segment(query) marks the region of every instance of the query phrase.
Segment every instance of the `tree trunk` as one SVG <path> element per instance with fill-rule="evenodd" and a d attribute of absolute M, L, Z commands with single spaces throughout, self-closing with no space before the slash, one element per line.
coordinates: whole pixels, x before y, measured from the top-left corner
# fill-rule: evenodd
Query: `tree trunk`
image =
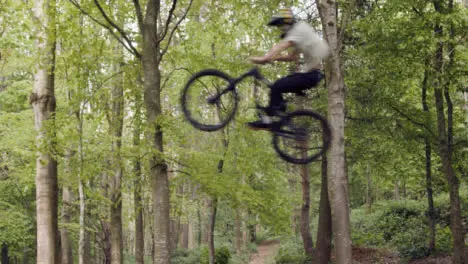
<path fill-rule="evenodd" d="M 188 249 L 188 237 L 189 239 L 188 230 L 188 223 L 181 223 L 180 227 L 180 231 L 179 244 L 180 248 L 184 249 Z"/>
<path fill-rule="evenodd" d="M 330 149 L 328 153 L 328 174 L 329 193 L 332 216 L 332 224 L 336 253 L 337 264 L 347 264 L 352 262 L 349 209 L 348 198 L 348 182 L 346 170 L 344 129 L 345 125 L 344 79 L 340 61 L 340 49 L 342 40 L 338 38 L 337 27 L 337 10 L 336 1 L 332 0 L 316 0 L 324 31 L 324 35 L 330 47 L 331 53 L 326 62 L 326 68 L 328 96 L 328 119 L 331 126 L 332 137 Z"/>
<path fill-rule="evenodd" d="M 178 247 L 180 233 L 181 229 L 180 216 L 177 216 L 177 219 L 173 220 L 171 220 L 171 228 L 170 232 L 171 236 L 171 250 L 177 250 L 177 245 Z"/>
<path fill-rule="evenodd" d="M 331 249 L 331 239 L 332 235 L 331 214 L 330 202 L 328 196 L 327 169 L 327 160 L 325 156 L 322 159 L 322 173 L 321 171 L 322 177 L 321 194 L 320 198 L 319 215 L 318 230 L 317 235 L 316 250 L 316 254 L 317 264 L 328 264 L 330 259 Z"/>
<path fill-rule="evenodd" d="M 399 181 L 400 180 L 395 180 L 394 185 L 394 199 L 397 201 L 401 200 L 400 199 Z"/>
<path fill-rule="evenodd" d="M 53 264 L 58 263 L 58 223 L 57 225 L 58 211 L 57 206 L 58 198 L 57 163 L 53 155 L 49 150 L 55 148 L 52 146 L 54 140 L 50 138 L 55 136 L 54 126 L 56 105 L 55 94 L 55 61 L 56 37 L 55 22 L 56 2 L 53 0 L 37 0 L 33 9 L 36 29 L 36 48 L 39 54 L 40 61 L 37 64 L 34 80 L 33 90 L 30 98 L 30 102 L 33 108 L 35 118 L 36 142 L 38 149 L 36 163 L 36 204 L 37 238 L 37 264 Z"/>
<path fill-rule="evenodd" d="M 300 213 L 298 207 L 296 203 L 292 202 L 290 206 L 291 210 L 290 223 L 291 227 L 291 231 L 292 231 L 295 236 L 299 233 L 298 222 L 298 217 Z M 290 178 L 289 180 L 288 178 L 288 184 L 289 190 L 291 193 L 295 193 L 297 188 L 296 186 L 298 181 L 294 178 Z M 289 165 L 287 165 L 287 170 L 289 171 L 290 170 Z"/>
<path fill-rule="evenodd" d="M 312 237 L 310 231 L 310 216 L 309 218 L 310 210 L 310 185 L 309 176 L 310 178 L 309 171 L 307 165 L 301 166 L 302 190 L 302 196 L 301 219 L 300 224 L 301 238 L 302 236 L 304 250 L 307 256 L 309 256 L 312 260 L 314 252 Z"/>
<path fill-rule="evenodd" d="M 111 191 L 110 228 L 111 256 L 111 264 L 123 264 L 123 246 L 122 223 L 122 194 L 121 185 L 123 168 L 122 170 L 121 148 L 122 142 L 121 142 L 123 127 L 123 109 L 124 105 L 123 84 L 122 76 L 118 75 L 115 78 L 111 94 L 112 109 L 110 127 L 112 138 L 112 147 L 111 151 L 112 155 L 112 167 L 114 170 L 114 174 L 111 183 Z M 114 49 L 118 55 L 118 61 L 123 60 L 122 50 L 118 47 Z M 114 72 L 120 72 L 120 65 L 115 64 L 114 67 Z"/>
<path fill-rule="evenodd" d="M 23 251 L 22 264 L 27 264 L 31 263 L 29 262 L 30 256 L 30 252 L 31 250 L 29 248 L 25 247 L 24 246 Z"/>
<path fill-rule="evenodd" d="M 437 48 L 435 56 L 435 66 L 434 70 L 436 74 L 434 85 L 434 90 L 437 118 L 437 124 L 439 153 L 442 163 L 442 170 L 448 182 L 450 199 L 450 217 L 451 221 L 450 225 L 453 239 L 454 257 L 454 263 L 459 264 L 468 263 L 467 254 L 465 252 L 464 231 L 461 213 L 459 190 L 459 181 L 453 169 L 452 158 L 453 149 L 452 144 L 453 133 L 452 128 L 452 118 L 453 110 L 448 92 L 447 87 L 443 87 L 443 52 L 444 43 L 442 42 L 443 34 L 443 27 L 437 23 L 435 27 L 435 33 L 438 40 Z M 442 13 L 442 1 L 435 1 L 434 6 L 437 12 Z M 446 128 L 446 122 L 444 108 L 444 91 L 448 107 L 447 112 L 448 124 Z"/>
<path fill-rule="evenodd" d="M 195 232 L 195 224 L 200 222 L 199 213 L 199 207 L 197 204 L 197 212 L 196 221 L 194 218 L 196 217 L 191 216 L 188 220 L 188 249 L 193 249 L 198 246 L 200 245 L 199 240 L 199 233 L 198 231 L 196 235 Z M 197 187 L 190 184 L 191 190 L 191 198 L 193 202 L 194 202 L 197 196 Z"/>
<path fill-rule="evenodd" d="M 440 87 L 435 89 L 435 93 L 437 112 L 437 121 L 439 140 L 439 154 L 442 160 L 442 169 L 446 178 L 448 183 L 450 196 L 451 228 L 453 238 L 454 258 L 454 263 L 459 264 L 468 263 L 464 261 L 465 249 L 463 224 L 461 214 L 459 191 L 459 180 L 455 174 L 453 168 L 451 154 L 452 156 L 452 151 L 448 144 L 447 136 L 445 128 L 445 119 L 442 90 Z"/>
<path fill-rule="evenodd" d="M 213 198 L 211 201 L 210 205 L 210 213 L 209 228 L 208 237 L 209 257 L 209 264 L 215 264 L 215 255 L 214 238 L 214 234 L 215 226 L 217 211 L 217 202 L 218 202 L 217 198 Z"/>
<path fill-rule="evenodd" d="M 433 198 L 432 179 L 432 165 L 431 158 L 432 152 L 430 136 L 427 131 L 424 139 L 425 147 L 425 167 L 426 181 L 426 185 L 428 204 L 428 218 L 430 233 L 429 248 L 430 252 L 435 252 L 436 230 L 436 224 L 434 204 Z M 428 77 L 429 73 L 426 68 L 424 76 L 422 87 L 422 100 L 423 110 L 426 115 L 427 125 L 429 122 L 429 108 L 427 102 L 427 91 Z M 426 61 L 426 65 L 428 65 L 430 61 Z"/>
<path fill-rule="evenodd" d="M 158 18 L 160 14 L 160 2 L 156 0 L 148 0 L 146 8 L 146 14 L 144 18 L 142 31 L 143 35 L 143 50 L 142 61 L 144 76 L 144 99 L 147 111 L 147 120 L 150 130 L 149 141 L 153 150 L 149 160 L 154 212 L 154 253 L 153 264 L 166 264 L 170 263 L 170 223 L 169 182 L 167 172 L 167 166 L 163 158 L 163 134 L 162 129 L 157 119 L 161 114 L 161 101 L 160 97 L 161 89 L 160 55 L 158 24 Z"/>
<path fill-rule="evenodd" d="M 248 232 L 248 241 L 249 243 L 253 243 L 255 242 L 257 238 L 255 224 L 254 224 L 252 219 L 256 217 L 256 216 L 250 209 L 248 212 L 249 222 L 247 226 Z"/>
<path fill-rule="evenodd" d="M 71 240 L 69 232 L 68 227 L 71 223 L 71 216 L 73 208 L 71 191 L 70 189 L 71 183 L 68 179 L 72 177 L 73 173 L 72 174 L 71 160 L 73 156 L 73 150 L 71 146 L 66 152 L 65 161 L 64 167 L 66 180 L 64 179 L 62 190 L 62 209 L 61 213 L 62 221 L 64 226 L 60 229 L 61 253 L 61 264 L 73 264 L 73 244 Z M 70 104 L 74 93 L 73 91 L 68 91 L 68 103 Z M 74 111 L 70 111 L 69 114 L 70 118 L 73 118 Z"/>
<path fill-rule="evenodd" d="M 79 226 L 80 224 L 79 233 L 78 258 L 79 264 L 84 264 L 88 263 L 89 259 L 87 259 L 86 247 L 86 243 L 88 235 L 86 231 L 86 204 L 84 190 L 84 184 L 82 179 L 80 179 L 79 182 L 79 191 L 80 207 Z"/>
<path fill-rule="evenodd" d="M 67 225 L 71 224 L 71 209 L 72 205 L 71 194 L 70 188 L 68 184 L 64 183 L 62 194 L 62 220 L 65 226 L 61 228 L 60 234 L 61 236 L 60 240 L 61 242 L 61 264 L 73 264 L 73 255 L 72 251 L 73 245 L 69 234 Z M 70 168 L 68 167 L 67 171 L 70 172 Z M 68 162 L 66 166 L 69 166 L 69 160 Z M 70 173 L 67 173 L 67 176 L 70 176 Z M 69 157 L 66 158 L 69 159 Z"/>
<path fill-rule="evenodd" d="M 79 139 L 78 152 L 80 161 L 79 162 L 79 179 L 78 188 L 80 209 L 79 220 L 79 231 L 78 254 L 78 264 L 85 264 L 90 263 L 90 254 L 88 245 L 89 241 L 89 234 L 86 230 L 86 223 L 87 217 L 86 202 L 85 189 L 86 185 L 84 181 L 83 170 L 84 172 L 84 163 L 83 140 L 83 121 L 81 112 L 81 108 L 76 114 L 78 121 L 78 128 Z"/>
<path fill-rule="evenodd" d="M 141 175 L 140 146 L 140 137 L 141 117 L 140 119 L 141 112 L 140 108 L 141 102 L 141 97 L 137 94 L 135 97 L 135 103 L 136 107 L 135 112 L 134 125 L 133 144 L 138 154 L 135 158 L 134 163 L 134 171 L 135 175 L 134 186 L 134 202 L 135 224 L 135 264 L 144 264 L 144 250 L 145 246 L 144 239 L 143 213 L 142 194 L 142 184 L 144 180 Z"/>
<path fill-rule="evenodd" d="M 7 244 L 2 244 L 1 249 L 1 264 L 9 264 L 8 246 Z"/>
<path fill-rule="evenodd" d="M 236 254 L 240 255 L 242 251 L 243 238 L 242 235 L 242 226 L 241 213 L 239 208 L 237 208 L 236 211 L 235 230 L 235 242 Z"/>
<path fill-rule="evenodd" d="M 208 242 L 208 236 L 209 224 L 205 224 L 208 223 L 210 222 L 208 221 L 205 222 L 206 216 L 205 218 L 206 214 L 205 212 L 209 210 L 210 207 L 208 198 L 207 200 L 206 198 L 200 205 L 200 207 L 205 207 L 206 209 L 207 210 L 202 212 L 199 208 L 197 211 L 198 223 L 198 238 L 197 236 L 198 241 L 198 245 L 207 244 Z"/>
<path fill-rule="evenodd" d="M 373 199 L 372 194 L 372 179 L 371 172 L 369 164 L 367 166 L 366 173 L 367 181 L 366 200 L 366 204 L 367 212 L 370 213 L 372 212 Z"/>

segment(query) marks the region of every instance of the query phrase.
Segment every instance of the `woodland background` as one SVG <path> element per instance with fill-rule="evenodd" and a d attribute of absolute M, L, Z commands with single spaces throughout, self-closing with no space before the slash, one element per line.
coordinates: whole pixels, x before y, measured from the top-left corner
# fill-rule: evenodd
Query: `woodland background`
<path fill-rule="evenodd" d="M 22 1 L 0 0 L 0 231 L 1 263 L 49 263 L 51 257 L 58 263 L 144 263 L 215 263 L 247 263 L 257 244 L 266 239 L 280 239 L 281 245 L 275 263 L 302 263 L 321 250 L 311 241 L 328 234 L 320 234 L 319 214 L 330 217 L 330 212 L 320 211 L 321 189 L 326 188 L 323 159 L 303 167 L 285 163 L 273 151 L 270 134 L 247 130 L 244 123 L 254 119 L 252 83 L 240 85 L 242 99 L 236 120 L 224 131 L 209 133 L 198 131 L 185 121 L 179 106 L 180 93 L 189 77 L 200 69 L 215 68 L 237 77 L 249 69 L 248 57 L 262 54 L 279 39 L 279 32 L 265 26 L 279 6 L 292 6 L 300 19 L 308 21 L 322 35 L 322 25 L 316 1 L 264 1 L 242 0 L 206 1 L 156 1 L 90 0 Z M 371 248 L 397 254 L 401 262 L 442 254 L 466 255 L 468 223 L 468 97 L 467 4 L 451 0 L 338 1 L 336 9 L 339 43 L 337 51 L 344 83 L 344 137 L 350 222 L 348 229 L 354 248 Z M 323 83 L 310 92 L 304 106 L 327 114 L 327 86 Z M 288 65 L 278 63 L 260 68 L 271 81 L 289 73 Z M 53 203 L 38 202 L 48 196 Z M 455 258 L 454 263 L 463 263 L 463 257 Z M 41 91 L 40 79 L 47 83 Z"/>

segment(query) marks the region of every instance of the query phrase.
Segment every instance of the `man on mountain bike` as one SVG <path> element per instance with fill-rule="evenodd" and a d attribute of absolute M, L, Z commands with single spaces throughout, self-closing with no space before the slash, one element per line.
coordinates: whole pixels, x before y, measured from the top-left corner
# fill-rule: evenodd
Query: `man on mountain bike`
<path fill-rule="evenodd" d="M 304 62 L 301 69 L 292 74 L 278 80 L 271 86 L 270 99 L 267 114 L 272 116 L 277 111 L 285 111 L 285 104 L 282 93 L 295 93 L 300 94 L 305 90 L 315 87 L 323 77 L 321 69 L 321 62 L 329 53 L 329 48 L 326 42 L 321 39 L 311 26 L 301 20 L 297 22 L 290 8 L 280 9 L 279 14 L 273 16 L 268 25 L 278 27 L 282 32 L 282 40 L 271 48 L 264 56 L 254 57 L 249 58 L 251 62 L 257 64 L 263 64 L 275 61 L 290 62 L 294 62 L 299 65 L 300 54 L 302 54 Z M 272 122 L 270 116 L 263 116 L 260 120 L 247 123 L 251 129 L 269 129 Z M 292 49 L 286 54 L 282 54 L 281 52 L 290 48 Z"/>

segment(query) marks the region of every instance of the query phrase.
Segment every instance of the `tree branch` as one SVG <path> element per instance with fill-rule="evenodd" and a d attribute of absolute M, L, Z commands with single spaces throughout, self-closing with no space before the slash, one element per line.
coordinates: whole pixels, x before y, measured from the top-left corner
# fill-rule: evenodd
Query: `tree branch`
<path fill-rule="evenodd" d="M 388 104 L 390 107 L 402 116 L 407 119 L 407 120 L 415 125 L 419 126 L 423 128 L 427 131 L 434 137 L 436 138 L 437 137 L 433 131 L 424 123 L 423 123 L 416 121 L 413 119 L 408 115 L 402 111 L 400 110 L 396 107 L 392 105 Z"/>
<path fill-rule="evenodd" d="M 134 50 L 127 46 L 124 41 L 116 35 L 110 27 L 92 16 L 87 12 L 74 0 L 69 0 L 71 3 L 85 15 L 91 19 L 93 21 L 104 28 L 108 30 L 113 37 L 121 44 L 122 44 L 124 48 L 132 54 L 139 58 L 142 56 L 138 53 L 134 53 Z"/>
<path fill-rule="evenodd" d="M 177 22 L 171 32 L 169 36 L 168 41 L 166 47 L 162 49 L 161 56 L 162 57 L 164 56 L 168 49 L 171 42 L 171 40 L 175 31 L 183 20 L 184 20 L 188 13 L 192 5 L 193 1 L 194 0 L 190 0 L 190 2 L 187 8 L 180 19 Z M 162 39 L 161 40 L 162 42 Z"/>
<path fill-rule="evenodd" d="M 188 172 L 186 172 L 182 170 L 168 170 L 168 172 L 175 173 L 180 173 L 184 174 L 188 176 L 192 176 L 193 175 Z"/>
<path fill-rule="evenodd" d="M 169 29 L 169 26 L 177 4 L 177 0 L 173 0 L 173 3 L 170 10 L 166 21 L 165 28 L 161 33 L 158 43 L 158 46 L 161 43 L 166 36 Z"/>
<path fill-rule="evenodd" d="M 351 0 L 350 3 L 350 7 L 349 7 L 347 12 L 344 13 L 344 16 L 341 22 L 341 25 L 338 40 L 338 44 L 337 51 L 341 52 L 343 45 L 344 41 L 345 29 L 348 23 L 350 22 L 351 18 L 351 14 L 355 6 L 355 0 Z"/>
<path fill-rule="evenodd" d="M 131 41 L 128 37 L 126 33 L 116 24 L 109 18 L 103 9 L 98 0 L 94 0 L 94 2 L 97 7 L 104 18 L 107 22 L 108 23 L 119 32 L 122 38 L 125 39 L 125 40 L 129 47 L 133 52 L 131 53 L 133 54 L 139 58 L 141 58 L 141 55 L 133 45 Z"/>
<path fill-rule="evenodd" d="M 140 6 L 139 0 L 133 0 L 133 1 L 135 8 L 137 18 L 138 22 L 139 29 L 141 34 L 143 33 L 143 17 L 141 9 L 141 4 Z"/>

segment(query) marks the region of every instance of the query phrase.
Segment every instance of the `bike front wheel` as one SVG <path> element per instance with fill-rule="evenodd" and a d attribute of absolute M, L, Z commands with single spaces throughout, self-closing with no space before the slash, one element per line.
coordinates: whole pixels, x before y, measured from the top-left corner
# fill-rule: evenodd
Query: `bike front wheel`
<path fill-rule="evenodd" d="M 289 162 L 296 164 L 307 164 L 317 159 L 326 153 L 329 147 L 331 139 L 331 129 L 325 117 L 314 111 L 308 110 L 301 110 L 290 113 L 281 120 L 279 128 L 274 132 L 273 139 L 273 144 L 274 148 L 281 158 Z"/>
<path fill-rule="evenodd" d="M 233 80 L 229 75 L 217 70 L 209 69 L 198 72 L 191 77 L 184 88 L 181 98 L 181 104 L 183 112 L 188 121 L 195 127 L 203 131 L 216 131 L 226 126 L 232 119 L 237 109 L 238 101 L 238 96 L 233 86 Z"/>

